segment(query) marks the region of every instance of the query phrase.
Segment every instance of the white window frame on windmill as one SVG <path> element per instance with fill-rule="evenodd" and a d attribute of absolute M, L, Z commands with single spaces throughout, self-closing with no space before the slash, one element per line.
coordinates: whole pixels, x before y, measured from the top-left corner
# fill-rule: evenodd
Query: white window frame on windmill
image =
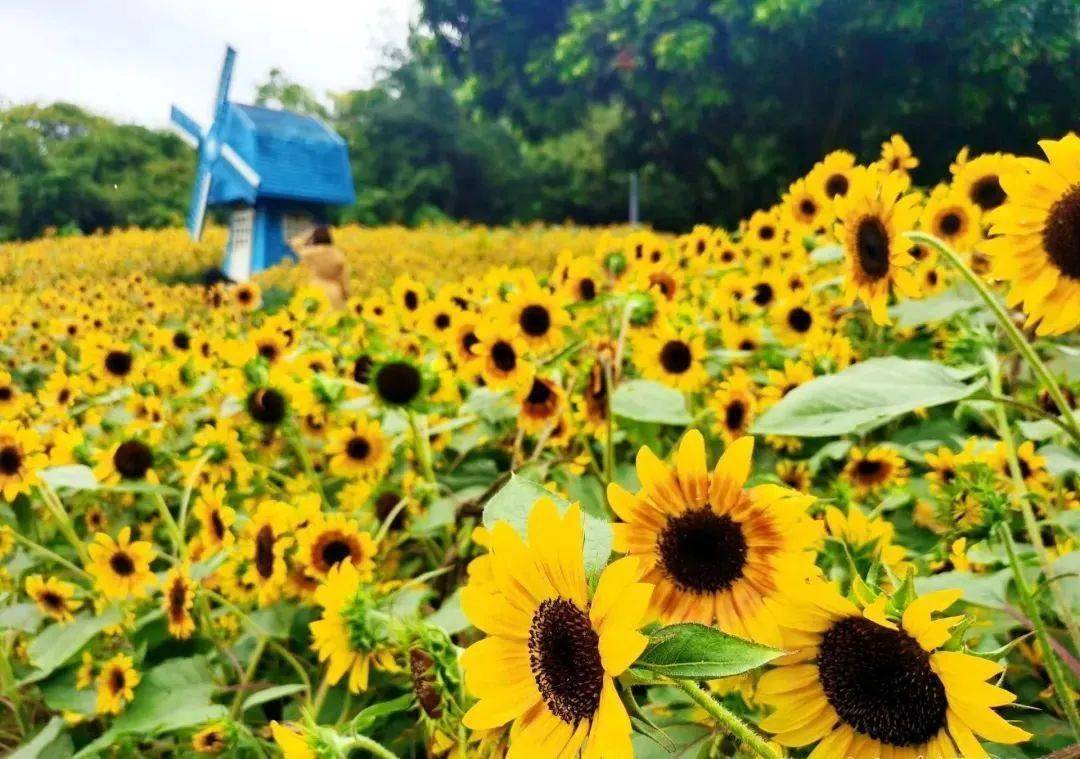
<path fill-rule="evenodd" d="M 316 225 L 314 219 L 310 214 L 304 213 L 286 213 L 282 215 L 282 231 L 283 239 L 287 245 L 291 248 L 295 239 L 301 235 L 305 240 L 314 230 Z"/>
<path fill-rule="evenodd" d="M 247 282 L 251 275 L 254 235 L 255 209 L 249 206 L 235 208 L 231 213 L 229 223 L 228 255 L 225 268 L 225 274 L 235 282 Z"/>

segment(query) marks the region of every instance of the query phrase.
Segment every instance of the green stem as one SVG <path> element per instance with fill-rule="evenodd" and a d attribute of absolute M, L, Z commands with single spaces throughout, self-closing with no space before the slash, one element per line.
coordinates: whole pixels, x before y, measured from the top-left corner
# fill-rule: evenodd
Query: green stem
<path fill-rule="evenodd" d="M 1027 489 L 1018 460 L 1015 440 L 1003 406 L 999 405 L 994 408 L 999 436 L 1004 444 L 1011 477 L 1018 496 L 1019 509 L 1022 515 L 1027 538 L 1036 554 L 1044 577 L 1049 580 L 1052 574 L 1050 559 L 1043 544 L 1038 522 L 1028 497 Z M 1071 611 L 1071 606 L 1058 583 L 1049 583 L 1049 587 L 1059 615 L 1066 625 L 1075 652 L 1080 654 L 1080 626 Z M 1000 370 L 996 355 L 989 351 L 986 358 L 991 386 L 991 392 L 999 396 L 1001 392 Z"/>
<path fill-rule="evenodd" d="M 4 641 L 3 650 L 0 650 L 0 692 L 4 693 L 10 701 L 10 707 L 17 724 L 21 738 L 27 735 L 27 725 L 23 713 L 22 699 L 11 663 L 9 639 Z"/>
<path fill-rule="evenodd" d="M 256 646 L 251 655 L 248 665 L 238 686 L 230 711 L 230 715 L 234 720 L 239 716 L 245 693 L 249 684 L 253 679 L 259 663 L 266 648 L 268 640 L 265 636 L 257 638 Z"/>
<path fill-rule="evenodd" d="M 169 531 L 174 544 L 174 549 L 177 557 L 183 562 L 186 552 L 186 542 L 177 523 L 163 497 L 160 493 L 154 492 L 153 499 L 158 511 L 167 527 Z"/>
<path fill-rule="evenodd" d="M 348 751 L 355 748 L 362 749 L 381 759 L 398 759 L 398 757 L 383 746 L 372 739 L 361 735 L 354 735 L 344 740 L 342 748 Z"/>
<path fill-rule="evenodd" d="M 414 443 L 415 451 L 422 475 L 427 482 L 433 486 L 436 482 L 434 473 L 430 443 L 426 429 L 426 419 L 422 419 L 416 412 L 410 409 L 407 415 Z"/>
<path fill-rule="evenodd" d="M 614 392 L 613 380 L 614 372 L 611 364 L 607 361 L 603 361 L 603 366 L 606 390 L 605 395 L 606 411 L 605 415 L 606 433 L 604 467 L 605 487 L 614 481 L 614 452 L 612 396 Z"/>
<path fill-rule="evenodd" d="M 766 759 L 781 759 L 781 754 L 773 748 L 755 731 L 738 717 L 722 705 L 699 685 L 692 680 L 672 679 L 670 683 L 684 692 L 696 703 L 708 712 L 711 717 L 720 725 L 728 730 L 744 744 L 754 750 L 757 755 Z"/>
<path fill-rule="evenodd" d="M 927 244 L 934 248 L 950 262 L 953 267 L 959 271 L 991 310 L 1005 331 L 1010 341 L 1018 352 L 1022 355 L 1056 404 L 1074 442 L 1080 444 L 1080 429 L 1069 405 L 1056 381 L 1037 354 L 1033 347 L 1024 337 L 1002 305 L 979 276 L 974 273 L 971 269 L 951 247 L 933 235 L 922 232 L 909 232 L 905 235 L 915 242 Z"/>
<path fill-rule="evenodd" d="M 14 540 L 40 555 L 65 567 L 86 580 L 92 580 L 86 571 L 47 548 L 20 534 L 20 533 L 12 529 L 11 534 Z"/>
<path fill-rule="evenodd" d="M 1003 522 L 998 527 L 1008 555 L 1022 607 L 1033 625 L 1035 634 L 1041 650 L 1046 669 L 1071 728 L 1075 739 L 1080 740 L 1080 717 L 1075 700 L 1070 695 L 1071 691 L 1058 657 L 1051 644 L 1050 638 L 1022 569 L 1008 524 Z"/>
<path fill-rule="evenodd" d="M 43 502 L 56 520 L 60 531 L 75 550 L 80 559 L 84 564 L 89 563 L 89 558 L 84 544 L 75 532 L 74 527 L 60 498 L 49 485 L 43 483 L 38 487 Z"/>
<path fill-rule="evenodd" d="M 318 721 L 321 710 L 330 687 L 329 676 L 329 672 L 326 672 L 321 682 L 313 701 L 311 712 L 314 719 Z"/>
<path fill-rule="evenodd" d="M 289 430 L 286 434 L 288 441 L 299 459 L 306 476 L 310 480 L 317 490 L 324 506 L 329 506 L 329 502 L 323 488 L 321 479 L 315 472 L 306 448 L 295 430 Z"/>
<path fill-rule="evenodd" d="M 179 529 L 182 536 L 186 539 L 187 520 L 189 511 L 189 507 L 194 488 L 200 475 L 202 470 L 213 454 L 213 450 L 209 450 L 197 461 L 188 478 L 181 501 L 180 508 Z"/>

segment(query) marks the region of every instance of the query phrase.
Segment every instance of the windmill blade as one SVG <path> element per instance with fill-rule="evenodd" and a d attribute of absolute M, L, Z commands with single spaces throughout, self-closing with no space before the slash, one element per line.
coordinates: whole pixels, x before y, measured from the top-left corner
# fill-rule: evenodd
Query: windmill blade
<path fill-rule="evenodd" d="M 199 167 L 202 169 L 198 176 L 193 191 L 192 199 L 187 221 L 187 227 L 192 239 L 199 242 L 203 230 L 211 186 L 212 174 L 210 167 Z"/>
<path fill-rule="evenodd" d="M 175 105 L 171 107 L 170 118 L 170 125 L 173 131 L 186 143 L 195 149 L 198 150 L 203 137 L 202 131 L 194 120 Z"/>
<path fill-rule="evenodd" d="M 227 143 L 222 145 L 220 154 L 253 188 L 257 188 L 261 181 L 259 174 Z"/>
<path fill-rule="evenodd" d="M 215 123 L 219 121 L 224 117 L 225 105 L 226 107 L 235 62 L 236 52 L 231 46 L 227 46 L 213 109 Z"/>

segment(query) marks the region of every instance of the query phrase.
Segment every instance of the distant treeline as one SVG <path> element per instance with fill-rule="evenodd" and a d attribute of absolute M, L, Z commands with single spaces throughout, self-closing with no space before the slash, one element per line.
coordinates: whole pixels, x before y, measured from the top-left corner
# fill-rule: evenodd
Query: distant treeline
<path fill-rule="evenodd" d="M 1080 128 L 1080 5 L 1073 0 L 644 0 L 421 0 L 421 22 L 406 52 L 391 61 L 372 88 L 329 95 L 310 93 L 275 70 L 259 90 L 258 102 L 317 113 L 333 125 L 349 143 L 358 193 L 356 206 L 341 210 L 341 221 L 418 224 L 447 217 L 489 223 L 538 220 L 595 223 L 625 220 L 628 174 L 640 172 L 642 218 L 660 228 L 685 229 L 697 222 L 729 224 L 765 204 L 830 149 L 845 147 L 870 160 L 890 133 L 902 132 L 923 162 L 915 178 L 942 176 L 959 147 L 1032 153 L 1037 139 Z M 0 112 L 0 239 L 36 236 L 47 228 L 87 231 L 121 225 L 159 226 L 183 222 L 194 164 L 192 151 L 169 133 L 115 124 L 65 103 L 45 107 L 19 106 Z"/>

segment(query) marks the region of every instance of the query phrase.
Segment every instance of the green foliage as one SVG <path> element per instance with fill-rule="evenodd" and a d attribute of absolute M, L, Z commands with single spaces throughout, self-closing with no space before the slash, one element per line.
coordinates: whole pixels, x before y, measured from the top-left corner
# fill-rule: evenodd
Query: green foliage
<path fill-rule="evenodd" d="M 741 674 L 760 667 L 782 655 L 783 651 L 729 635 L 715 628 L 696 623 L 680 623 L 661 628 L 652 635 L 648 646 L 633 666 L 671 677 L 698 680 L 721 678 Z"/>

